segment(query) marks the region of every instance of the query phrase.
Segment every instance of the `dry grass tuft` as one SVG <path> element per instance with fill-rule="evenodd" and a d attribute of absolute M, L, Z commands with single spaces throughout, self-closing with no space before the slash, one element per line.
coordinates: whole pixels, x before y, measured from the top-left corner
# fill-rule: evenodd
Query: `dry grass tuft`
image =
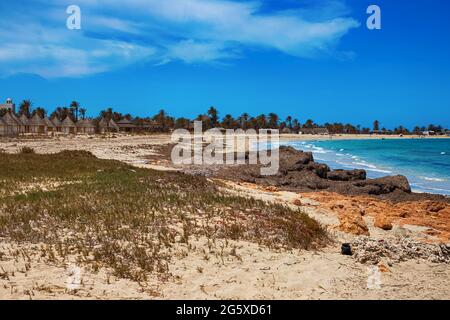
<path fill-rule="evenodd" d="M 21 154 L 33 154 L 35 153 L 34 149 L 30 147 L 25 146 L 21 148 L 20 151 Z"/>
<path fill-rule="evenodd" d="M 169 265 L 176 244 L 183 244 L 189 249 L 189 241 L 195 237 L 206 236 L 209 243 L 214 244 L 216 239 L 231 239 L 251 241 L 274 248 L 293 248 L 308 249 L 320 246 L 327 241 L 327 235 L 317 222 L 300 211 L 294 211 L 280 205 L 271 205 L 261 201 L 223 194 L 210 182 L 202 177 L 135 168 L 116 161 L 96 159 L 91 153 L 82 151 L 64 151 L 57 154 L 43 155 L 26 152 L 18 154 L 0 154 L 0 163 L 5 170 L 0 170 L 0 193 L 6 195 L 0 198 L 0 236 L 19 243 L 39 244 L 41 258 L 51 263 L 66 263 L 69 256 L 77 256 L 79 262 L 95 271 L 103 267 L 110 268 L 115 276 L 145 282 L 150 274 L 156 274 L 162 279 L 167 278 Z M 49 180 L 61 182 L 58 188 L 47 190 L 35 190 L 22 194 L 7 193 L 7 189 L 26 183 L 44 182 Z M 0 271 L 0 277 L 8 276 Z"/>

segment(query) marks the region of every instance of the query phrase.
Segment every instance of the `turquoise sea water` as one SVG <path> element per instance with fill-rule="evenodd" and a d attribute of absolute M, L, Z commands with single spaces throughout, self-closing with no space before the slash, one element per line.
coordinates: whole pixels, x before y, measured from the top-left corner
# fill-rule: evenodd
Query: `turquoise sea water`
<path fill-rule="evenodd" d="M 299 150 L 312 151 L 316 160 L 327 164 L 333 169 L 353 169 L 358 168 L 366 170 L 368 177 L 373 178 L 388 175 L 402 174 L 406 176 L 414 192 L 424 192 L 450 195 L 450 139 L 387 139 L 385 140 L 340 140 L 306 141 L 291 142 L 282 144 L 290 145 Z"/>

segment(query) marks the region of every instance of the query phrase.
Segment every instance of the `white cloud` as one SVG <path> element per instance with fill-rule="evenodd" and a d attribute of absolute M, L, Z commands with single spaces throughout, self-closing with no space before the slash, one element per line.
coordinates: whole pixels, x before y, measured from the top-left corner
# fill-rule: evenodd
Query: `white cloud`
<path fill-rule="evenodd" d="M 47 28 L 40 25 L 28 24 L 10 26 L 10 30 L 4 29 L 0 33 L 0 40 L 4 44 L 0 46 L 0 70 L 3 76 L 18 73 L 34 73 L 44 77 L 70 77 L 83 76 L 113 70 L 146 58 L 155 54 L 156 50 L 150 46 L 143 46 L 119 40 L 101 39 L 93 39 L 83 36 L 82 32 L 63 29 Z"/>
<path fill-rule="evenodd" d="M 46 77 L 71 76 L 81 76 L 116 69 L 144 59 L 152 61 L 156 64 L 177 60 L 187 63 L 215 62 L 233 59 L 239 57 L 238 50 L 243 52 L 247 48 L 277 50 L 293 56 L 302 57 L 313 57 L 323 54 L 341 55 L 335 48 L 341 37 L 351 29 L 359 26 L 358 22 L 346 16 L 345 6 L 339 0 L 327 0 L 329 4 L 321 11 L 327 14 L 319 14 L 315 10 L 299 8 L 281 12 L 261 12 L 261 3 L 257 1 L 205 0 L 128 0 L 126 6 L 120 0 L 77 0 L 82 12 L 82 31 L 70 31 L 65 28 L 65 5 L 69 4 L 54 0 L 47 11 L 43 10 L 44 18 L 31 12 L 26 24 L 17 22 L 23 20 L 24 13 L 10 14 L 9 19 L 0 21 L 0 40 L 3 44 L 0 48 L 0 70 L 3 74 L 17 72 L 33 72 Z"/>
<path fill-rule="evenodd" d="M 209 61 L 215 61 L 237 57 L 231 49 L 225 49 L 225 46 L 221 43 L 206 43 L 196 42 L 193 40 L 185 40 L 176 43 L 172 46 L 169 46 L 167 54 L 165 55 L 166 59 L 165 62 L 169 62 L 171 60 L 181 60 L 187 63 L 195 63 Z"/>
<path fill-rule="evenodd" d="M 129 33 L 138 34 L 140 33 L 140 28 L 139 24 L 134 23 L 130 21 L 122 20 L 124 19 L 113 18 L 102 16 L 94 16 L 90 17 L 88 22 L 94 27 L 113 30 L 118 31 Z"/>

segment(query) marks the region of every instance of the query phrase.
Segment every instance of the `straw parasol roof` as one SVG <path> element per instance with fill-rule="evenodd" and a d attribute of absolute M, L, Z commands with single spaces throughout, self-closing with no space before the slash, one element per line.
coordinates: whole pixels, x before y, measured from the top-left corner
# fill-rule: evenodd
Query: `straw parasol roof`
<path fill-rule="evenodd" d="M 62 122 L 61 125 L 63 127 L 76 127 L 75 123 L 72 120 L 68 115 Z"/>
<path fill-rule="evenodd" d="M 47 126 L 49 127 L 56 128 L 56 125 L 47 117 L 46 117 L 43 119 Z"/>
<path fill-rule="evenodd" d="M 28 124 L 31 126 L 45 126 L 46 124 L 44 120 L 36 113 L 30 120 L 29 118 Z"/>

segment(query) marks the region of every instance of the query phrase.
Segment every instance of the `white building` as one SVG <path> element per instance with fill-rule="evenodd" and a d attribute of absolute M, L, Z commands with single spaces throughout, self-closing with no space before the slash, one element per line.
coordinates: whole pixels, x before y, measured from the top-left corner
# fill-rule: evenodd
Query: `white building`
<path fill-rule="evenodd" d="M 8 98 L 7 100 L 6 98 L 6 103 L 2 104 L 0 104 L 0 110 L 9 110 L 13 112 L 15 112 L 15 105 L 12 100 L 13 99 Z"/>

